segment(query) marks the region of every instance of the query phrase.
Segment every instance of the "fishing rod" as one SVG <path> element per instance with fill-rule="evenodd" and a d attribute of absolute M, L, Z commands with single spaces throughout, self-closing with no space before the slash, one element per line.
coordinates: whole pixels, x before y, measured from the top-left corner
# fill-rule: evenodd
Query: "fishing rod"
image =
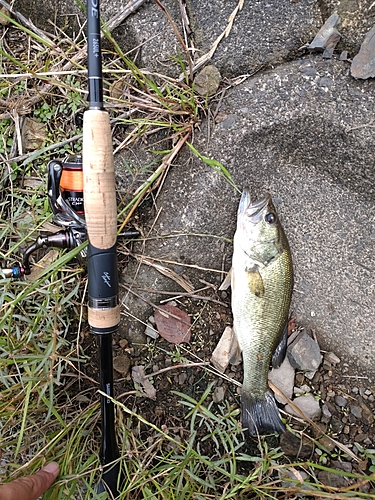
<path fill-rule="evenodd" d="M 117 211 L 115 177 L 112 140 L 109 115 L 103 108 L 103 89 L 99 0 L 87 0 L 87 40 L 88 62 L 89 108 L 84 114 L 83 123 L 83 184 L 85 215 L 88 238 L 88 319 L 92 333 L 96 334 L 98 343 L 100 375 L 100 389 L 105 395 L 101 395 L 101 411 L 102 429 L 100 459 L 103 467 L 103 474 L 98 488 L 99 492 L 108 491 L 116 498 L 119 493 L 120 473 L 119 454 L 115 431 L 115 416 L 113 399 L 113 368 L 112 335 L 117 331 L 120 320 L 120 310 L 118 294 L 118 277 L 116 247 L 117 233 Z"/>
<path fill-rule="evenodd" d="M 115 414 L 113 400 L 113 368 L 112 335 L 117 331 L 120 320 L 120 310 L 118 294 L 118 277 L 116 247 L 117 237 L 117 211 L 115 177 L 112 140 L 109 116 L 103 105 L 103 90 L 99 0 L 87 0 L 87 40 L 88 62 L 89 108 L 84 114 L 83 123 L 83 141 L 82 156 L 68 157 L 64 161 L 54 160 L 48 163 L 48 197 L 55 221 L 63 229 L 51 235 L 39 236 L 31 246 L 24 252 L 22 264 L 7 268 L 0 268 L 5 277 L 17 279 L 31 273 L 30 255 L 40 249 L 52 247 L 65 249 L 77 247 L 88 239 L 88 249 L 83 248 L 80 253 L 81 257 L 87 257 L 88 283 L 88 320 L 91 331 L 97 337 L 99 356 L 100 380 L 101 398 L 101 411 L 102 429 L 100 459 L 103 471 L 98 487 L 98 493 L 108 491 L 114 499 L 118 496 L 121 485 L 119 454 L 115 430 Z M 127 231 L 120 236 L 130 239 L 140 236 L 138 231 Z"/>

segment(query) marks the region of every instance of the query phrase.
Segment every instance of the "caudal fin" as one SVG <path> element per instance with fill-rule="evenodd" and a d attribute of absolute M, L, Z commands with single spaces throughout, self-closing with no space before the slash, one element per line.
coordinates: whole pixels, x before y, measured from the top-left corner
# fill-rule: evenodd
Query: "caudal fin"
<path fill-rule="evenodd" d="M 242 410 L 242 428 L 246 428 L 251 436 L 256 436 L 259 434 L 266 432 L 276 432 L 281 433 L 285 432 L 285 428 L 281 420 L 280 414 L 273 395 L 270 391 L 267 391 L 262 399 L 256 399 L 247 395 L 242 392 L 241 396 Z"/>

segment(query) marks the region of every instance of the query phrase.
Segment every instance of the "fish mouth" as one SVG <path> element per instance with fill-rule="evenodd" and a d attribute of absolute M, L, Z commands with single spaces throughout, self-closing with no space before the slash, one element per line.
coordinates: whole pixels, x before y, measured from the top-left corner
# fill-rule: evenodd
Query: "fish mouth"
<path fill-rule="evenodd" d="M 239 204 L 238 215 L 245 215 L 250 218 L 253 223 L 257 223 L 265 209 L 268 205 L 271 199 L 270 195 L 267 193 L 264 198 L 262 198 L 259 200 L 252 202 L 249 188 L 245 187 Z"/>

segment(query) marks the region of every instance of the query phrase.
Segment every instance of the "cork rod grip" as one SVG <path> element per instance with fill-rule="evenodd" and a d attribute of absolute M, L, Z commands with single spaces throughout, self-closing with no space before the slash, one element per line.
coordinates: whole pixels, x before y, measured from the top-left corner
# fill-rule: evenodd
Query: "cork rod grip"
<path fill-rule="evenodd" d="M 88 322 L 92 328 L 103 329 L 115 327 L 120 323 L 120 307 L 118 304 L 116 307 L 109 309 L 101 310 L 88 307 Z"/>
<path fill-rule="evenodd" d="M 117 231 L 117 211 L 112 140 L 109 116 L 106 111 L 98 110 L 88 110 L 84 113 L 83 132 L 83 149 L 82 153 L 83 159 L 84 197 L 85 215 L 89 240 L 94 247 L 101 249 L 108 249 L 116 243 Z"/>

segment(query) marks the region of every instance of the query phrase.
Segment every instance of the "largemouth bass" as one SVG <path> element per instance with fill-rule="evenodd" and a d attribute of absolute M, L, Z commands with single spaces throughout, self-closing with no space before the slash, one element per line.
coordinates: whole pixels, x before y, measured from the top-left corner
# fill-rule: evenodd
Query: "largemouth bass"
<path fill-rule="evenodd" d="M 273 394 L 268 387 L 268 375 L 272 359 L 272 367 L 278 367 L 284 359 L 287 345 L 287 333 L 289 310 L 293 284 L 293 269 L 289 245 L 270 196 L 255 202 L 251 202 L 249 189 L 245 188 L 239 204 L 231 273 L 233 325 L 234 336 L 242 353 L 244 378 L 241 395 L 242 417 L 242 425 L 253 437 L 259 433 L 271 431 L 281 432 L 285 431 Z"/>

